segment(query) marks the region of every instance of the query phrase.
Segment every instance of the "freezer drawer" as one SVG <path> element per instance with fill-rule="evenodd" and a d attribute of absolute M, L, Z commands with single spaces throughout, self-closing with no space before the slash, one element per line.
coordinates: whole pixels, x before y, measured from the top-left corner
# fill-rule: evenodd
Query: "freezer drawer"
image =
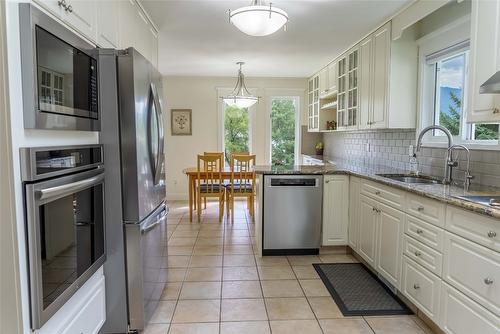
<path fill-rule="evenodd" d="M 323 177 L 316 175 L 266 175 L 264 179 L 263 210 L 263 255 L 304 254 L 317 254 L 319 250 L 321 239 L 322 213 L 322 192 Z"/>

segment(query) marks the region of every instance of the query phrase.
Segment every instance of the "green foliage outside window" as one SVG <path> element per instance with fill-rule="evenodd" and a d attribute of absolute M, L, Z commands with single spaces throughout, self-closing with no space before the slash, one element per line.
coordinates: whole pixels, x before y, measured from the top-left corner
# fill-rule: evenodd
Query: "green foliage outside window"
<path fill-rule="evenodd" d="M 238 152 L 249 152 L 249 114 L 247 109 L 228 106 L 226 105 L 224 116 L 224 126 L 225 156 L 225 160 L 229 165 L 231 153 Z"/>
<path fill-rule="evenodd" d="M 284 99 L 272 99 L 271 122 L 272 126 L 271 135 L 271 163 L 274 165 L 294 165 L 295 145 L 295 120 L 296 108 L 293 99 L 282 98 Z"/>

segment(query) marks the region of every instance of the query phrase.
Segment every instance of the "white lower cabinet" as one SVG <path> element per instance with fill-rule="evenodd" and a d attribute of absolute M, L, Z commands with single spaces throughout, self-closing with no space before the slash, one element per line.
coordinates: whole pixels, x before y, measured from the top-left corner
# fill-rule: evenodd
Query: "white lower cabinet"
<path fill-rule="evenodd" d="M 485 307 L 500 317 L 500 253 L 494 251 L 486 248 L 450 233 L 446 231 L 445 238 L 443 278 L 445 281 Z"/>
<path fill-rule="evenodd" d="M 359 246 L 358 251 L 360 256 L 371 266 L 375 269 L 376 253 L 376 245 L 377 227 L 378 215 L 376 214 L 377 206 L 377 202 L 369 197 L 362 195 L 360 196 L 359 225 L 359 240 L 358 238 Z"/>
<path fill-rule="evenodd" d="M 404 239 L 403 253 L 408 257 L 432 272 L 437 275 L 440 276 L 442 272 L 442 254 L 433 249 L 406 235 Z"/>
<path fill-rule="evenodd" d="M 400 283 L 400 276 L 403 235 L 405 215 L 404 213 L 400 211 L 383 204 L 379 204 L 377 213 L 378 215 L 378 222 L 377 253 L 376 270 L 390 283 L 399 289 Z"/>
<path fill-rule="evenodd" d="M 323 196 L 323 224 L 322 237 L 324 246 L 332 246 L 347 245 L 348 241 L 348 234 L 349 186 L 349 176 L 343 175 L 324 175 Z"/>
<path fill-rule="evenodd" d="M 348 238 L 348 244 L 353 250 L 357 251 L 358 249 L 359 227 L 360 215 L 359 209 L 360 207 L 360 180 L 354 177 L 350 177 L 349 192 L 349 215 Z"/>
<path fill-rule="evenodd" d="M 438 323 L 440 327 L 445 333 L 454 334 L 470 334 L 474 333 L 481 334 L 498 334 L 500 331 L 500 318 L 490 312 L 464 295 L 460 292 L 444 282 L 442 282 L 441 293 L 440 319 Z"/>
<path fill-rule="evenodd" d="M 403 255 L 402 284 L 401 289 L 404 295 L 429 317 L 432 320 L 437 323 L 439 319 L 439 307 L 440 299 L 441 279 L 407 257 Z"/>

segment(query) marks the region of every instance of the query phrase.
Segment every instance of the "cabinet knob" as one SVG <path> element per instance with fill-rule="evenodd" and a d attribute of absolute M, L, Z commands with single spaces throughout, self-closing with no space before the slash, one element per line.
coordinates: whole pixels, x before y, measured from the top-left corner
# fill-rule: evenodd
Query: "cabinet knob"
<path fill-rule="evenodd" d="M 424 207 L 423 206 L 419 206 L 418 208 L 417 206 L 417 211 L 421 212 L 424 211 Z"/>
<path fill-rule="evenodd" d="M 424 231 L 421 229 L 417 229 L 416 232 L 418 234 L 423 234 Z"/>
<path fill-rule="evenodd" d="M 66 9 L 67 9 L 67 4 L 65 0 L 59 0 L 58 2 L 58 6 L 62 7 Z"/>
<path fill-rule="evenodd" d="M 494 231 L 489 231 L 487 234 L 488 237 L 491 238 L 495 238 L 497 235 L 498 234 Z"/>
<path fill-rule="evenodd" d="M 325 183 L 329 183 L 331 181 L 329 180 L 325 180 Z"/>
<path fill-rule="evenodd" d="M 420 289 L 420 288 L 419 284 L 416 284 L 416 282 L 413 286 L 414 289 L 416 290 Z"/>
<path fill-rule="evenodd" d="M 377 195 L 380 195 L 382 193 L 379 191 L 375 191 L 376 196 Z"/>
<path fill-rule="evenodd" d="M 484 281 L 485 284 L 488 285 L 492 285 L 494 281 L 490 278 L 485 278 Z"/>
<path fill-rule="evenodd" d="M 500 111 L 498 108 L 494 108 L 492 112 L 494 114 L 498 114 Z"/>
<path fill-rule="evenodd" d="M 66 7 L 66 11 L 70 13 L 74 12 L 73 11 L 73 9 L 71 5 L 69 5 Z"/>
<path fill-rule="evenodd" d="M 421 252 L 417 251 L 416 250 L 414 254 L 416 254 L 414 255 L 418 257 L 421 256 Z"/>

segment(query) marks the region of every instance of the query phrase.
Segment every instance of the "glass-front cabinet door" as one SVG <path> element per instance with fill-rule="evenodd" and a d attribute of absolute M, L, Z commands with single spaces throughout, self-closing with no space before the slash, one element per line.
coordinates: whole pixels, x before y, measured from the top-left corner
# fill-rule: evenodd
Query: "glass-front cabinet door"
<path fill-rule="evenodd" d="M 316 75 L 309 80 L 308 91 L 308 132 L 315 132 L 319 131 L 319 77 L 320 76 Z"/>
<path fill-rule="evenodd" d="M 343 56 L 338 60 L 337 71 L 338 74 L 337 79 L 337 91 L 338 89 L 337 98 L 337 124 L 339 129 L 346 126 L 345 118 L 346 119 L 345 115 L 347 110 L 347 87 L 346 83 L 347 79 L 347 57 Z"/>
<path fill-rule="evenodd" d="M 348 57 L 348 71 L 347 78 L 348 76 L 347 98 L 347 112 L 345 120 L 346 124 L 345 125 L 350 128 L 355 128 L 358 124 L 358 59 L 358 50 L 356 46 L 349 54 Z"/>

